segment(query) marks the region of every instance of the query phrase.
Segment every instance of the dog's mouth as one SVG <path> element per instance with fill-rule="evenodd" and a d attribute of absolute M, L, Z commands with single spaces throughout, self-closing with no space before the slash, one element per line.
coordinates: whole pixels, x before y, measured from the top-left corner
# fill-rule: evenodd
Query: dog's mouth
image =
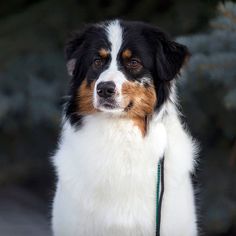
<path fill-rule="evenodd" d="M 98 110 L 108 112 L 112 112 L 121 111 L 122 109 L 116 101 L 115 99 L 99 99 L 98 104 L 97 106 Z"/>
<path fill-rule="evenodd" d="M 117 105 L 115 104 L 105 102 L 105 103 L 102 104 L 103 107 L 107 109 L 113 109 L 117 108 Z"/>

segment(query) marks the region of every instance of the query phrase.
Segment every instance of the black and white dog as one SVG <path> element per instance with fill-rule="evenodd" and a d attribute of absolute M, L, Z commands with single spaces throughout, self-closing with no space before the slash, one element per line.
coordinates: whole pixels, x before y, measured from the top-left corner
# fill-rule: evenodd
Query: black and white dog
<path fill-rule="evenodd" d="M 64 112 L 62 133 L 58 149 L 53 160 L 57 171 L 58 179 L 57 188 L 53 204 L 52 223 L 55 236 L 154 236 L 156 229 L 156 212 L 158 195 L 157 188 L 158 163 L 164 157 L 165 161 L 163 186 L 164 192 L 162 198 L 160 232 L 161 236 L 197 236 L 196 213 L 193 188 L 190 175 L 194 168 L 194 159 L 196 151 L 196 147 L 191 137 L 181 124 L 176 105 L 175 79 L 189 54 L 186 47 L 170 40 L 159 28 L 144 23 L 115 20 L 87 26 L 82 32 L 76 33 L 66 46 L 67 67 L 69 73 L 72 77 L 68 99 Z"/>

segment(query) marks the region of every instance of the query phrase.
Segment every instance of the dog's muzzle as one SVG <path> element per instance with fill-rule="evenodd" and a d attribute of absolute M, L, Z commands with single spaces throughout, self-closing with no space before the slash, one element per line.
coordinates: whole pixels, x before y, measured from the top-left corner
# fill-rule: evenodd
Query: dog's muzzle
<path fill-rule="evenodd" d="M 109 81 L 107 82 L 100 82 L 97 86 L 97 93 L 99 97 L 99 98 L 106 99 L 113 97 L 115 95 L 115 91 L 116 87 L 114 82 L 113 81 Z"/>
<path fill-rule="evenodd" d="M 98 104 L 100 108 L 110 109 L 114 109 L 118 107 L 118 105 L 116 101 L 116 86 L 114 82 L 112 81 L 108 81 L 106 82 L 100 82 L 97 86 L 96 91 L 98 100 Z"/>

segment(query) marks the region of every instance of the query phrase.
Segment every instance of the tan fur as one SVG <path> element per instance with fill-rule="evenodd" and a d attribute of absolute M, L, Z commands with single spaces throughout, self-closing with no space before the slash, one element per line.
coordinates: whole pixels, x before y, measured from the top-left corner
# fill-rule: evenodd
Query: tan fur
<path fill-rule="evenodd" d="M 140 130 L 143 136 L 144 137 L 147 131 L 147 124 L 145 119 L 142 119 L 138 117 L 133 117 L 132 120 L 135 126 L 137 126 Z"/>
<path fill-rule="evenodd" d="M 127 114 L 129 118 L 133 120 L 134 124 L 139 127 L 139 128 L 144 136 L 145 134 L 147 129 L 146 125 L 149 118 L 152 114 L 154 110 L 155 105 L 157 101 L 156 95 L 154 87 L 150 85 L 150 86 L 146 87 L 138 83 L 132 82 L 127 82 L 123 85 L 122 90 L 122 94 L 124 98 L 124 106 L 127 107 Z M 129 107 L 130 103 L 132 106 Z"/>
<path fill-rule="evenodd" d="M 106 59 L 108 57 L 109 53 L 106 49 L 102 48 L 99 50 L 99 56 L 100 54 L 101 58 Z"/>
<path fill-rule="evenodd" d="M 95 81 L 93 82 L 89 85 L 88 84 L 86 80 L 86 78 L 82 83 L 78 91 L 78 109 L 81 115 L 85 115 L 95 113 L 96 111 L 96 110 L 93 105 L 93 92 L 95 84 Z"/>
<path fill-rule="evenodd" d="M 132 54 L 131 50 L 127 49 L 123 51 L 122 54 L 122 58 L 124 59 L 131 58 Z"/>
<path fill-rule="evenodd" d="M 147 87 L 141 84 L 134 82 L 127 82 L 123 84 L 122 91 L 123 103 L 126 113 L 125 117 L 129 118 L 133 121 L 135 126 L 139 128 L 143 136 L 145 136 L 147 129 L 147 125 L 149 118 L 152 114 L 154 110 L 155 105 L 157 101 L 155 90 L 153 86 L 151 85 Z M 98 111 L 93 107 L 93 92 L 95 84 L 95 81 L 88 85 L 86 78 L 82 83 L 78 91 L 78 110 L 81 115 L 85 115 L 92 114 Z"/>

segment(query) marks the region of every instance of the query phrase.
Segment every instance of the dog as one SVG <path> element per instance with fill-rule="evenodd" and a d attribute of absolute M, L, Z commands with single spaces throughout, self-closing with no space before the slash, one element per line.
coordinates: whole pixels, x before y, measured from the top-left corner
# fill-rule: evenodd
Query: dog
<path fill-rule="evenodd" d="M 95 24 L 87 25 L 83 30 L 74 33 L 66 45 L 65 51 L 67 63 L 67 69 L 71 79 L 68 99 L 63 110 L 62 129 L 61 136 L 53 160 L 58 179 L 53 203 L 52 220 L 52 227 L 55 236 L 152 236 L 160 234 L 162 236 L 194 236 L 198 235 L 196 209 L 193 185 L 191 179 L 197 151 L 197 145 L 181 122 L 179 112 L 177 108 L 177 99 L 175 81 L 190 54 L 187 47 L 172 40 L 159 28 L 146 23 L 120 20 L 113 20 Z M 157 207 L 158 203 L 160 208 L 159 225 L 157 219 Z M 164 160 L 162 171 L 158 169 L 159 163 Z M 157 191 L 157 183 L 162 191 Z M 158 181 L 158 174 L 163 181 Z"/>

